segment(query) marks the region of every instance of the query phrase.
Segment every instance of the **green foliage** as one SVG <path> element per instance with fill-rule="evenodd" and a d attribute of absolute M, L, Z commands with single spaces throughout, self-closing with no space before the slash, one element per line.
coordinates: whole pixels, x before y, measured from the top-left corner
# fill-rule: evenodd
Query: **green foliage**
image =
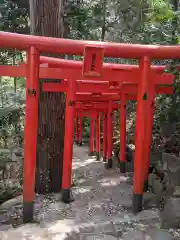
<path fill-rule="evenodd" d="M 152 10 L 150 14 L 151 14 L 151 20 L 153 23 L 162 22 L 160 23 L 168 21 L 173 19 L 174 14 L 172 8 L 172 7 L 169 3 L 168 1 L 164 0 L 154 0 L 152 4 Z"/>
<path fill-rule="evenodd" d="M 28 20 L 28 11 L 27 7 L 28 5 L 28 1 L 26 0 L 22 1 L 18 1 L 4 0 L 2 4 L 1 5 L 0 11 L 1 15 L 0 20 L 0 30 L 5 31 L 15 32 L 22 33 L 29 33 Z M 26 2 L 27 4 L 23 4 L 23 2 Z"/>

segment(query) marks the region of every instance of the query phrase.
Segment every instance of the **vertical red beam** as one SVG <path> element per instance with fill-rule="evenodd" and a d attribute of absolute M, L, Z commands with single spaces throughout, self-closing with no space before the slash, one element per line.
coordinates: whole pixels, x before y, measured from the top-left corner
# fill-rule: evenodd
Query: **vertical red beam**
<path fill-rule="evenodd" d="M 25 122 L 24 145 L 24 168 L 23 201 L 23 223 L 31 222 L 33 219 L 33 208 L 34 196 L 35 180 L 36 158 L 37 135 L 38 125 L 38 109 L 39 87 L 39 72 L 40 56 L 38 51 L 35 47 L 30 47 L 28 51 L 27 62 L 27 68 L 26 91 L 26 113 Z"/>
<path fill-rule="evenodd" d="M 147 110 L 149 113 L 147 114 L 146 127 L 147 125 L 146 135 L 145 135 L 146 137 L 144 149 L 144 163 L 145 167 L 144 180 L 144 191 L 147 191 L 148 189 L 148 179 L 149 175 L 150 157 L 151 150 L 152 138 L 152 134 L 153 124 L 154 116 L 155 106 L 153 89 L 152 87 L 152 91 L 150 97 L 151 105 L 149 111 L 147 106 Z"/>
<path fill-rule="evenodd" d="M 94 139 L 95 131 L 95 122 L 93 117 L 91 115 L 90 128 L 90 147 L 89 156 L 93 156 L 95 153 Z"/>
<path fill-rule="evenodd" d="M 75 141 L 77 145 L 79 142 L 79 116 L 77 112 L 76 117 L 76 140 Z"/>
<path fill-rule="evenodd" d="M 134 170 L 133 202 L 133 212 L 136 214 L 142 210 L 142 202 L 143 198 L 144 182 L 145 169 L 144 162 L 144 145 L 146 140 L 145 138 L 145 134 L 147 126 L 146 122 L 147 118 L 148 111 L 147 110 L 151 104 L 149 101 L 150 94 L 151 90 L 149 93 L 151 82 L 149 78 L 150 68 L 151 62 L 150 58 L 145 56 L 140 61 L 140 68 L 141 72 L 140 81 L 138 86 L 137 105 L 136 114 L 137 112 L 136 119 L 136 134 L 135 149 Z"/>
<path fill-rule="evenodd" d="M 106 162 L 107 154 L 107 115 L 105 112 L 103 122 L 103 162 Z"/>
<path fill-rule="evenodd" d="M 120 169 L 121 173 L 125 173 L 126 169 L 126 95 L 124 94 L 122 94 L 120 110 Z"/>
<path fill-rule="evenodd" d="M 107 116 L 108 114 L 107 125 L 108 123 L 107 129 L 108 133 L 107 138 L 108 147 L 107 158 L 107 162 L 105 164 L 105 168 L 107 169 L 112 168 L 113 163 L 112 160 L 112 152 L 113 146 L 112 142 L 113 134 L 113 130 L 112 117 L 113 113 L 112 106 L 112 101 L 109 101 L 108 109 L 108 113 Z"/>
<path fill-rule="evenodd" d="M 96 160 L 99 161 L 100 159 L 101 154 L 100 151 L 100 114 L 97 114 L 96 121 Z"/>
<path fill-rule="evenodd" d="M 72 195 L 71 188 L 72 166 L 73 145 L 73 140 L 74 120 L 75 110 L 76 90 L 76 81 L 73 79 L 69 80 L 68 81 L 68 89 L 66 97 L 66 102 L 65 121 L 65 128 L 64 147 L 63 170 L 62 183 L 62 201 L 66 203 L 71 203 L 74 199 Z"/>
<path fill-rule="evenodd" d="M 82 140 L 83 126 L 83 118 L 81 115 L 79 118 L 79 146 L 82 146 Z"/>

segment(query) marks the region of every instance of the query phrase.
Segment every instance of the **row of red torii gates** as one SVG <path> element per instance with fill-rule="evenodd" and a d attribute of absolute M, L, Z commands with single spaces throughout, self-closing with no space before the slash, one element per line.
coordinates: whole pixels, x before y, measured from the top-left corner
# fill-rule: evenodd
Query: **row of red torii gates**
<path fill-rule="evenodd" d="M 104 136 L 107 141 L 104 140 L 104 153 L 103 157 L 107 158 L 105 166 L 108 168 L 112 166 L 112 114 L 114 109 L 120 109 L 120 129 L 121 133 L 120 142 L 120 162 L 121 172 L 125 171 L 125 164 L 126 158 L 125 154 L 126 142 L 126 104 L 128 100 L 137 100 L 136 115 L 135 153 L 134 162 L 134 175 L 133 198 L 132 209 L 135 214 L 142 210 L 142 203 L 144 188 L 144 183 L 147 183 L 149 164 L 149 156 L 152 137 L 152 129 L 154 109 L 154 100 L 156 94 L 173 94 L 172 88 L 174 77 L 172 74 L 163 72 L 167 66 L 151 66 L 152 59 L 180 59 L 180 46 L 168 46 L 110 43 L 87 41 L 51 38 L 16 34 L 12 33 L 0 32 L 0 48 L 14 48 L 27 52 L 27 62 L 16 66 L 0 66 L 0 76 L 21 77 L 26 77 L 26 114 L 24 144 L 24 181 L 23 204 L 23 216 L 24 222 L 32 221 L 33 217 L 34 186 L 35 182 L 36 152 L 38 116 L 39 79 L 62 79 L 57 83 L 48 82 L 43 84 L 42 90 L 48 92 L 66 92 L 65 126 L 64 149 L 62 184 L 62 200 L 67 203 L 71 202 L 73 199 L 71 191 L 72 161 L 74 126 L 74 118 L 78 113 L 83 112 L 96 113 L 96 125 L 98 130 L 99 124 L 99 113 L 102 112 L 104 117 Z M 40 56 L 41 52 L 46 53 L 51 53 L 77 55 L 83 56 L 83 62 L 44 57 Z M 104 57 L 134 59 L 139 60 L 139 65 L 125 65 L 104 63 Z M 99 150 L 99 145 L 95 147 Z M 91 133 L 91 142 L 93 138 Z"/>

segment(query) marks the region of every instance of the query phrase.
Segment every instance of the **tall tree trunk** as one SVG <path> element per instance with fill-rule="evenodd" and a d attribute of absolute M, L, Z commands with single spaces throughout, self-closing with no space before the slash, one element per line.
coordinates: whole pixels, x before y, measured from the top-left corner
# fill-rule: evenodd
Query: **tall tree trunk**
<path fill-rule="evenodd" d="M 43 79 L 40 79 L 40 86 L 39 109 L 39 126 L 38 133 L 37 156 L 36 186 L 36 192 L 41 193 L 55 192 L 59 192 L 61 188 L 61 181 L 63 157 L 64 137 L 64 119 L 65 99 L 63 93 L 48 93 L 42 92 L 41 87 L 42 82 L 47 80 Z M 63 15 L 63 0 L 29 0 L 30 8 L 30 15 L 31 23 L 30 28 L 33 35 L 45 36 L 54 37 L 63 37 L 64 30 Z"/>
<path fill-rule="evenodd" d="M 104 41 L 105 37 L 106 29 L 106 12 L 107 8 L 106 10 L 107 6 L 107 0 L 103 0 L 102 3 L 102 14 L 103 12 L 102 20 L 101 35 L 101 41 Z"/>
<path fill-rule="evenodd" d="M 170 123 L 175 123 L 177 120 L 177 112 L 176 110 L 178 106 L 177 107 L 178 102 L 177 100 L 179 93 L 178 88 L 179 90 L 179 83 L 178 85 L 179 79 L 179 73 L 176 69 L 176 71 L 174 83 L 174 95 L 173 93 L 171 97 L 172 101 L 171 102 L 171 106 L 169 110 L 169 119 L 168 119 Z M 178 28 L 178 15 L 177 15 L 179 8 L 179 0 L 171 0 L 172 8 L 174 15 L 171 23 L 172 25 L 172 35 L 171 44 L 173 45 L 177 45 L 178 43 L 178 37 L 179 37 L 177 32 Z M 172 69 L 176 68 L 180 61 L 179 62 L 179 58 L 178 60 L 173 60 L 171 61 Z"/>

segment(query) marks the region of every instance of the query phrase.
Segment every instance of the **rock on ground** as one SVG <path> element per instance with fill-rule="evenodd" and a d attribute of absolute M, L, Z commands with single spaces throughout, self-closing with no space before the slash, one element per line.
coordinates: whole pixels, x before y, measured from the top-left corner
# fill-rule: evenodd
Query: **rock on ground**
<path fill-rule="evenodd" d="M 164 209 L 161 213 L 161 219 L 162 227 L 165 228 L 179 228 L 180 224 L 180 198 L 175 198 L 171 197 L 171 199 L 170 197 L 164 207 Z"/>
<path fill-rule="evenodd" d="M 124 234 L 123 233 L 122 239 L 125 240 L 173 240 L 173 239 L 170 233 L 164 230 L 158 229 L 151 229 L 146 231 L 138 230 L 133 230 L 128 232 Z"/>

